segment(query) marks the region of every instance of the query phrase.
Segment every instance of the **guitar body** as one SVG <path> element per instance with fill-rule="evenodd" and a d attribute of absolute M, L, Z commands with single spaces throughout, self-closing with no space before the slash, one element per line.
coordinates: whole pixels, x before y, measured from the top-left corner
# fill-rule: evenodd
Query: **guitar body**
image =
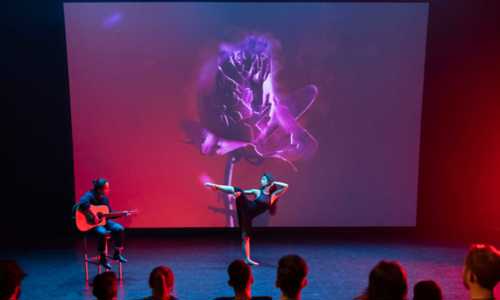
<path fill-rule="evenodd" d="M 90 205 L 89 210 L 98 216 L 100 220 L 99 223 L 93 223 L 92 220 L 88 219 L 86 214 L 76 208 L 75 217 L 76 226 L 79 231 L 85 232 L 90 230 L 98 226 L 104 226 L 106 223 L 106 217 L 104 217 L 110 213 L 108 206 L 104 205 Z"/>

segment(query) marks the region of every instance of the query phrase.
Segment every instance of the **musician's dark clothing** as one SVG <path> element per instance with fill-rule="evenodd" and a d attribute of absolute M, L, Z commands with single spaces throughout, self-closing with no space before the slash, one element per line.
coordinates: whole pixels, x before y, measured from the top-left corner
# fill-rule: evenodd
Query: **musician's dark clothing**
<path fill-rule="evenodd" d="M 111 234 L 115 249 L 119 249 L 123 248 L 124 232 L 124 227 L 120 224 L 111 220 L 107 220 L 106 224 L 103 226 L 99 226 L 95 227 L 93 231 L 98 235 L 98 251 L 103 253 L 105 246 L 105 241 L 104 236 L 107 234 Z M 109 199 L 105 196 L 99 196 L 93 191 L 87 191 L 80 199 L 79 204 L 79 208 L 82 212 L 86 210 L 92 205 L 104 205 L 108 206 L 109 210 L 112 211 L 111 207 L 109 203 Z"/>
<path fill-rule="evenodd" d="M 109 210 L 112 211 L 112 209 L 109 203 L 109 198 L 103 195 L 98 197 L 98 195 L 92 190 L 88 191 L 80 198 L 79 205 L 80 210 L 84 211 L 88 209 L 91 205 L 104 205 L 108 206 Z"/>

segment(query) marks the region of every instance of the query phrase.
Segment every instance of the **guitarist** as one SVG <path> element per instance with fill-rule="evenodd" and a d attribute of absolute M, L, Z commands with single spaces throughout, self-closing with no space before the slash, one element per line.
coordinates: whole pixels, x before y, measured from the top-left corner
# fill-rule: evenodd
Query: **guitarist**
<path fill-rule="evenodd" d="M 108 262 L 104 252 L 105 244 L 104 235 L 111 233 L 114 244 L 114 252 L 113 259 L 126 264 L 127 260 L 123 255 L 124 227 L 118 223 L 108 219 L 106 222 L 105 226 L 97 226 L 94 230 L 99 237 L 98 244 L 98 251 L 100 254 L 100 264 L 107 269 L 111 269 L 111 266 Z M 93 183 L 93 188 L 84 194 L 80 199 L 78 209 L 85 214 L 90 222 L 99 223 L 99 217 L 90 210 L 89 209 L 90 205 L 104 205 L 108 206 L 109 210 L 112 211 L 110 206 L 108 197 L 110 192 L 110 186 L 108 181 L 103 178 L 99 178 L 92 181 Z"/>

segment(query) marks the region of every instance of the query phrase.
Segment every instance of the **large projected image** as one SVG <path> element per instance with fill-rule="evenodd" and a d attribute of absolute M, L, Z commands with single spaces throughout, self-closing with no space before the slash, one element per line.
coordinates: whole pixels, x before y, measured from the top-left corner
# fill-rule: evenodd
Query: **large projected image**
<path fill-rule="evenodd" d="M 92 179 L 103 176 L 111 182 L 110 200 L 114 209 L 138 209 L 140 213 L 123 221 L 126 226 L 141 228 L 190 227 L 233 227 L 238 223 L 234 200 L 225 194 L 212 192 L 203 185 L 208 181 L 249 189 L 259 188 L 261 175 L 269 171 L 277 181 L 289 183 L 289 188 L 280 200 L 275 214 L 263 213 L 254 222 L 258 226 L 415 226 L 421 105 L 428 5 L 423 3 L 157 3 L 68 3 L 64 5 L 69 72 L 76 194 L 80 195 L 90 188 Z"/>

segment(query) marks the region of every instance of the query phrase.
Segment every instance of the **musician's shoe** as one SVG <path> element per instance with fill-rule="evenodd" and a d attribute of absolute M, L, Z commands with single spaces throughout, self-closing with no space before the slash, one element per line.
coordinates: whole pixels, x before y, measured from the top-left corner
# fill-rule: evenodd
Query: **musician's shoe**
<path fill-rule="evenodd" d="M 127 263 L 127 259 L 119 252 L 121 251 L 115 250 L 113 257 L 113 259 L 118 261 L 122 263 Z"/>
<path fill-rule="evenodd" d="M 101 255 L 99 260 L 99 264 L 105 268 L 107 270 L 111 270 L 112 268 L 112 267 L 109 262 L 108 262 L 106 257 L 105 255 Z"/>

